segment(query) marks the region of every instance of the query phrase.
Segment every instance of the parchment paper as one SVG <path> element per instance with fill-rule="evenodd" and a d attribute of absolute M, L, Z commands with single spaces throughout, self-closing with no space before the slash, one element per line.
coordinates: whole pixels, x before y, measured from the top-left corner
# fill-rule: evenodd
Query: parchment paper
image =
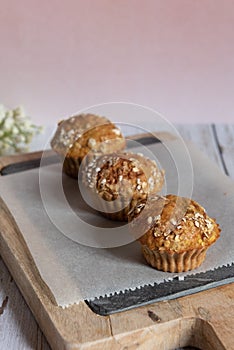
<path fill-rule="evenodd" d="M 139 242 L 134 242 L 121 247 L 106 249 L 92 248 L 76 243 L 61 233 L 51 221 L 44 208 L 40 194 L 38 169 L 6 176 L 0 179 L 0 194 L 13 215 L 24 237 L 42 277 L 49 287 L 54 295 L 58 305 L 64 307 L 82 300 L 107 295 L 128 289 L 132 289 L 148 284 L 159 283 L 179 275 L 157 271 L 148 266 L 141 255 Z M 192 197 L 204 206 L 211 217 L 215 217 L 222 228 L 221 237 L 208 251 L 206 261 L 197 269 L 179 276 L 184 276 L 213 269 L 233 262 L 234 242 L 233 226 L 234 222 L 234 183 L 213 163 L 192 145 L 188 145 L 194 169 L 194 181 Z M 113 224 L 108 220 L 103 218 L 75 199 L 78 192 L 74 191 L 77 182 L 65 176 L 64 183 L 64 188 L 74 212 L 92 223 L 98 222 L 101 226 L 110 226 Z M 165 148 L 160 144 L 155 144 L 148 147 L 153 153 L 157 154 L 157 158 L 166 171 L 167 185 L 163 192 L 172 193 L 177 193 L 178 185 L 175 174 L 176 165 L 165 155 Z M 60 165 L 52 165 L 45 168 L 48 178 L 48 193 L 54 203 L 56 216 L 70 228 L 70 216 L 57 200 L 55 175 L 60 170 Z M 186 167 L 182 178 L 186 180 Z"/>

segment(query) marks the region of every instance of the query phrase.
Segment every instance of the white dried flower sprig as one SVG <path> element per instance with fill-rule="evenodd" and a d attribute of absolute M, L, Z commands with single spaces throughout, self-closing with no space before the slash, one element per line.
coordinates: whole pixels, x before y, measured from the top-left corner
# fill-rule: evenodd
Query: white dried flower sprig
<path fill-rule="evenodd" d="M 30 119 L 25 113 L 23 108 L 19 107 L 14 109 L 8 109 L 2 105 L 0 105 L 0 155 L 8 155 L 21 152 L 24 152 L 28 150 L 28 146 L 32 140 L 33 136 L 41 132 L 43 128 L 32 124 Z"/>

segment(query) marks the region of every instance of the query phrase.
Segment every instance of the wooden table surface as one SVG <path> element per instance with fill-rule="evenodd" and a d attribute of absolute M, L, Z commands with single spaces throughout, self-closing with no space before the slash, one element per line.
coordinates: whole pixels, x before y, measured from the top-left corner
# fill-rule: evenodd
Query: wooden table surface
<path fill-rule="evenodd" d="M 49 350 L 50 348 L 36 321 L 18 289 L 7 268 L 0 256 L 0 349 L 6 350 L 21 349 L 32 349 Z M 208 157 L 218 164 L 221 169 L 232 178 L 234 179 L 234 125 L 178 125 L 177 128 L 180 133 L 185 139 L 193 141 Z"/>

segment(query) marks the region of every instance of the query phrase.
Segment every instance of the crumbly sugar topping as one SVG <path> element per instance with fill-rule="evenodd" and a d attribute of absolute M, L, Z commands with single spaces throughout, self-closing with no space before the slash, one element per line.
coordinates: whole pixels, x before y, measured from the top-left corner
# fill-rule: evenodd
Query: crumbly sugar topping
<path fill-rule="evenodd" d="M 114 131 L 113 132 L 117 135 L 121 135 L 121 133 L 120 129 L 116 128 L 112 130 Z"/>
<path fill-rule="evenodd" d="M 93 138 L 89 138 L 88 141 L 88 145 L 90 148 L 94 148 L 96 145 L 96 140 Z"/>
<path fill-rule="evenodd" d="M 113 200 L 117 198 L 120 193 L 125 194 L 131 194 L 131 192 L 138 192 L 140 196 L 145 194 L 142 186 L 143 182 L 147 184 L 146 179 L 142 170 L 138 165 L 137 161 L 133 162 L 125 155 L 111 154 L 113 155 L 95 156 L 86 164 L 84 169 L 83 176 L 87 185 L 91 188 L 97 191 L 104 199 L 108 200 Z"/>
<path fill-rule="evenodd" d="M 164 197 L 157 196 L 154 202 L 149 198 L 141 214 L 137 217 L 136 211 L 132 217 L 139 219 L 132 223 L 135 228 L 138 227 L 144 235 L 140 239 L 143 244 L 147 243 L 153 247 L 157 246 L 161 250 L 169 249 L 177 251 L 192 245 L 198 247 L 203 247 L 207 245 L 219 236 L 220 230 L 214 219 L 210 218 L 199 204 L 192 200 L 171 195 Z M 166 198 L 164 203 L 162 198 Z M 157 215 L 153 215 L 156 211 Z"/>
<path fill-rule="evenodd" d="M 52 148 L 59 153 L 66 153 L 70 149 L 74 147 L 78 149 L 82 147 L 86 147 L 92 149 L 96 147 L 97 145 L 96 135 L 107 126 L 108 126 L 108 132 L 105 134 L 112 133 L 111 139 L 115 138 L 118 139 L 118 138 L 122 139 L 123 138 L 120 130 L 106 118 L 90 114 L 79 114 L 81 115 L 74 116 L 64 121 L 59 122 L 57 130 L 51 142 Z M 78 144 L 84 135 L 90 135 L 87 139 L 86 144 Z M 101 136 L 101 140 L 97 141 L 104 141 L 108 138 Z"/>
<path fill-rule="evenodd" d="M 133 197 L 141 197 L 145 199 L 152 187 L 152 181 L 154 189 L 156 185 L 159 187 L 159 181 L 163 181 L 159 177 L 153 181 L 153 174 L 158 171 L 155 164 L 141 156 L 130 153 L 116 153 L 111 155 L 99 156 L 95 156 L 88 161 L 84 167 L 83 176 L 86 184 L 91 188 L 96 189 L 103 198 L 107 200 L 114 200 L 120 193 L 124 196 L 130 193 Z M 147 162 L 151 177 L 148 180 L 145 168 L 145 163 Z"/>

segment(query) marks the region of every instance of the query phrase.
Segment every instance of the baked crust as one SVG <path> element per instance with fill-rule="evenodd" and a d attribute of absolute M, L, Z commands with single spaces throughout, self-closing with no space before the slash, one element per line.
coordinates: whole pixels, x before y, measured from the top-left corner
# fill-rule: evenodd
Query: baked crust
<path fill-rule="evenodd" d="M 110 148 L 115 146 L 117 151 L 125 147 L 125 140 L 119 128 L 118 128 L 106 118 L 91 114 L 82 114 L 77 116 L 74 116 L 64 121 L 59 122 L 56 132 L 51 142 L 51 145 L 54 151 L 67 157 L 82 158 L 91 150 L 95 151 L 98 150 L 104 153 L 110 149 L 106 150 L 104 146 L 100 145 L 100 143 L 107 141 L 107 142 L 112 140 L 117 142 L 112 146 Z"/>
<path fill-rule="evenodd" d="M 137 205 L 141 200 L 142 206 L 144 201 L 146 201 L 148 194 L 160 191 L 164 182 L 164 172 L 157 167 L 156 163 L 140 154 L 136 154 L 128 152 L 124 153 L 116 153 L 95 157 L 87 162 L 84 168 L 82 176 L 84 184 L 92 191 L 100 196 L 100 198 L 107 202 L 111 202 L 115 203 L 115 207 L 117 215 L 113 214 L 107 216 L 112 219 L 128 221 L 128 212 Z M 122 218 L 119 211 L 122 211 Z"/>
<path fill-rule="evenodd" d="M 124 194 L 130 191 L 133 193 L 139 193 L 141 197 L 145 198 L 144 194 L 153 193 L 158 192 L 162 188 L 164 181 L 164 171 L 159 169 L 154 161 L 141 155 L 128 152 L 116 153 L 94 157 L 91 161 L 87 162 L 84 168 L 84 175 L 83 177 L 85 184 L 91 188 L 95 188 L 106 201 L 114 200 L 120 193 Z"/>
<path fill-rule="evenodd" d="M 139 240 L 143 246 L 146 246 L 153 251 L 157 250 L 162 252 L 166 252 L 170 254 L 186 252 L 190 250 L 207 248 L 219 238 L 221 229 L 214 219 L 209 217 L 203 207 L 194 200 L 174 195 L 168 195 L 164 197 L 156 196 L 149 197 L 141 213 L 137 213 L 137 207 L 130 213 L 129 218 L 131 222 L 131 227 L 134 232 L 143 233 Z"/>
<path fill-rule="evenodd" d="M 61 155 L 64 160 L 64 172 L 73 177 L 77 177 L 79 167 L 84 157 L 91 152 L 103 154 L 125 149 L 126 142 L 119 128 L 118 128 L 106 118 L 91 114 L 79 114 L 81 115 L 74 116 L 66 120 L 59 122 L 56 132 L 51 142 L 51 146 L 54 151 L 60 155 Z"/>

